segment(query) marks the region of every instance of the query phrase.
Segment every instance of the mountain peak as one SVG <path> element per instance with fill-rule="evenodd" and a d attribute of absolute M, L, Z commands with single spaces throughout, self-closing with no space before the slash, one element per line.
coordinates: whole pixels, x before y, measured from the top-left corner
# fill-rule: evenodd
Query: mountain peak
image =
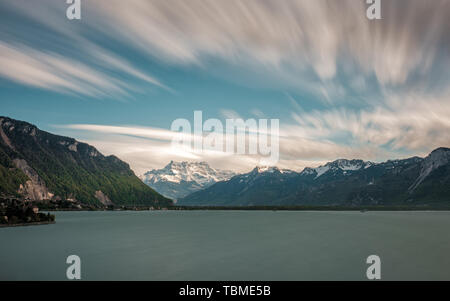
<path fill-rule="evenodd" d="M 280 171 L 277 167 L 273 166 L 256 166 L 253 170 L 253 172 L 258 173 L 273 172 Z"/>
<path fill-rule="evenodd" d="M 410 186 L 409 190 L 414 191 L 433 171 L 445 165 L 450 163 L 450 148 L 441 147 L 441 148 L 436 149 L 429 154 L 423 161 L 421 170 L 419 176 L 414 183 Z"/>
<path fill-rule="evenodd" d="M 185 205 L 198 206 L 202 205 L 217 206 L 233 206 L 300 205 L 314 206 L 327 205 L 333 206 L 392 205 L 392 199 L 398 200 L 399 205 L 426 205 L 431 201 L 442 204 L 448 204 L 450 200 L 448 190 L 450 178 L 448 174 L 450 158 L 450 149 L 441 148 L 433 152 L 425 159 L 415 157 L 378 163 L 374 163 L 361 160 L 353 160 L 341 159 L 326 163 L 316 168 L 305 168 L 301 173 L 293 172 L 289 173 L 281 171 L 275 167 L 258 166 L 248 173 L 236 176 L 229 180 L 215 184 L 203 190 L 195 192 L 181 199 L 180 204 Z M 423 182 L 422 190 L 414 190 Z"/>
<path fill-rule="evenodd" d="M 257 166 L 249 173 L 252 174 L 256 174 L 275 173 L 281 173 L 279 174 L 288 173 L 293 173 L 293 171 L 286 169 L 281 169 L 275 166 Z"/>
<path fill-rule="evenodd" d="M 373 163 L 372 162 L 368 162 L 358 159 L 351 159 L 353 160 L 345 159 L 339 159 L 332 162 L 325 164 L 331 167 L 335 167 L 344 170 L 358 170 L 368 165 L 372 165 Z"/>
<path fill-rule="evenodd" d="M 184 196 L 188 193 L 207 187 L 217 182 L 218 182 L 230 179 L 235 173 L 231 171 L 214 169 L 205 161 L 193 162 L 185 161 L 177 162 L 173 160 L 162 169 L 154 169 L 147 172 L 140 179 L 146 184 L 163 194 L 171 198 L 177 199 Z"/>
<path fill-rule="evenodd" d="M 442 147 L 438 148 L 434 150 L 429 154 L 432 155 L 430 154 L 442 153 L 450 153 L 450 148 L 445 147 Z"/>
<path fill-rule="evenodd" d="M 151 182 L 163 181 L 174 182 L 178 183 L 182 181 L 190 182 L 192 181 L 201 184 L 220 181 L 228 178 L 235 173 L 228 171 L 222 171 L 211 168 L 207 162 L 191 162 L 187 161 L 177 162 L 172 160 L 168 165 L 161 169 L 154 169 L 145 173 L 143 177 L 144 178 Z"/>
<path fill-rule="evenodd" d="M 339 159 L 334 161 L 326 163 L 325 165 L 320 166 L 316 168 L 305 168 L 302 172 L 302 174 L 307 175 L 316 174 L 316 179 L 330 171 L 341 171 L 345 174 L 348 172 L 358 171 L 359 170 L 369 168 L 375 164 L 369 161 L 365 161 L 358 159 L 354 159 L 350 160 L 346 159 Z"/>
<path fill-rule="evenodd" d="M 450 162 L 450 149 L 448 148 L 441 147 L 441 148 L 436 149 L 429 154 L 425 159 L 425 164 L 432 165 L 436 168 L 439 166 L 446 164 Z"/>
<path fill-rule="evenodd" d="M 84 203 L 99 206 L 108 205 L 103 201 L 107 200 L 115 205 L 170 205 L 171 201 L 158 194 L 153 190 L 142 184 L 129 167 L 129 165 L 113 155 L 105 157 L 92 146 L 79 142 L 72 138 L 55 135 L 41 130 L 30 123 L 0 116 L 0 151 L 3 155 L 0 164 L 0 192 L 34 201 L 51 200 L 74 200 Z"/>

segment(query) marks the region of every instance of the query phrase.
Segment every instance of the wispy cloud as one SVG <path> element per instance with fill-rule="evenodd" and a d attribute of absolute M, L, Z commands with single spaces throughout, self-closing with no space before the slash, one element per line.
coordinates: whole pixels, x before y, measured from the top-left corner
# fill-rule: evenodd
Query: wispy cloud
<path fill-rule="evenodd" d="M 292 121 L 282 120 L 280 137 L 281 167 L 299 168 L 340 157 L 380 160 L 398 155 L 424 153 L 437 146 L 450 146 L 449 104 L 450 36 L 450 0 L 400 0 L 383 2 L 382 21 L 368 21 L 365 0 L 289 0 L 276 2 L 267 0 L 188 1 L 174 0 L 109 0 L 83 1 L 83 20 L 73 24 L 64 18 L 67 5 L 63 1 L 41 0 L 37 7 L 24 0 L 0 2 L 0 8 L 7 8 L 27 20 L 20 26 L 3 26 L 0 30 L 0 76 L 22 84 L 60 92 L 93 97 L 126 97 L 148 86 L 173 91 L 153 74 L 150 67 L 133 60 L 131 56 L 138 54 L 143 61 L 185 68 L 197 67 L 207 74 L 220 75 L 245 86 L 247 79 L 263 78 L 261 86 L 285 92 L 293 107 Z M 96 134 L 90 141 L 106 153 L 117 153 L 137 168 L 158 167 L 171 159 L 182 158 L 214 160 L 218 166 L 242 164 L 237 168 L 249 168 L 259 161 L 254 156 L 238 157 L 225 153 L 199 153 L 174 149 L 168 144 L 174 134 L 166 129 L 131 126 L 71 125 L 69 129 Z M 239 108 L 220 104 L 222 118 L 238 118 L 245 113 Z M 292 96 L 297 92 L 314 95 L 307 100 L 321 104 L 304 109 Z M 28 31 L 21 30 L 26 24 L 41 25 L 45 34 L 38 38 Z M 249 113 L 261 118 L 265 108 L 256 108 Z"/>
<path fill-rule="evenodd" d="M 438 147 L 450 145 L 450 105 L 447 92 L 442 95 L 433 96 L 416 94 L 392 95 L 386 99 L 386 105 L 360 111 L 345 109 L 332 109 L 325 111 L 299 111 L 293 113 L 293 118 L 297 121 L 297 125 L 290 127 L 289 131 L 301 137 L 312 138 L 319 140 L 335 140 L 343 137 L 347 138 L 341 144 L 349 144 L 353 146 L 364 145 L 374 150 L 386 147 L 395 152 L 406 151 L 410 153 L 424 153 Z"/>
<path fill-rule="evenodd" d="M 125 58 L 103 47 L 101 42 L 91 37 L 93 29 L 88 23 L 74 24 L 65 19 L 65 10 L 67 6 L 64 1 L 60 3 L 45 0 L 40 1 L 39 5 L 31 7 L 28 1 L 19 0 L 0 4 L 2 21 L 2 29 L 0 29 L 0 76 L 21 84 L 59 92 L 99 98 L 111 98 L 120 99 L 142 91 L 140 87 L 141 83 L 160 88 L 172 92 L 174 91 L 154 77 L 148 74 L 148 70 L 143 71 L 136 67 Z M 6 17 L 8 12 L 15 15 L 16 21 Z M 35 31 L 39 32 L 39 40 L 35 36 Z M 22 23 L 16 22 L 20 16 Z"/>
<path fill-rule="evenodd" d="M 7 4 L 32 19 L 59 33 L 63 38 L 76 42 L 75 47 L 82 49 L 93 43 L 88 37 L 94 32 L 97 36 L 132 47 L 153 58 L 157 58 L 169 64 L 193 65 L 207 65 L 209 58 L 216 58 L 241 68 L 266 68 L 266 77 L 276 77 L 303 89 L 311 88 L 329 100 L 341 98 L 342 87 L 363 90 L 367 88 L 366 81 L 374 78 L 385 89 L 408 87 L 423 83 L 425 88 L 434 82 L 428 82 L 432 72 L 442 75 L 450 66 L 448 55 L 450 48 L 450 2 L 446 0 L 434 0 L 432 5 L 422 0 L 408 0 L 386 1 L 383 5 L 383 21 L 370 22 L 364 14 L 367 6 L 363 0 L 319 1 L 301 0 L 291 1 L 239 0 L 217 1 L 193 0 L 189 1 L 143 0 L 107 0 L 87 1 L 83 3 L 84 18 L 77 27 L 63 19 L 66 3 L 56 4 L 50 0 L 43 0 L 38 7 L 31 6 L 27 1 L 17 0 Z M 101 59 L 112 67 L 158 86 L 162 85 L 159 81 L 107 55 Z"/>
<path fill-rule="evenodd" d="M 0 75 L 7 78 L 20 83 L 61 92 L 68 92 L 86 95 L 94 97 L 98 96 L 127 95 L 126 89 L 127 84 L 100 72 L 82 63 L 61 56 L 55 53 L 46 53 L 32 49 L 23 45 L 18 45 L 12 46 L 0 41 Z"/>
<path fill-rule="evenodd" d="M 128 162 L 137 173 L 142 173 L 151 168 L 158 168 L 172 160 L 207 161 L 219 168 L 233 169 L 237 171 L 246 171 L 258 165 L 263 165 L 265 157 L 260 155 L 238 154 L 228 152 L 225 148 L 221 151 L 204 149 L 187 148 L 180 145 L 172 144 L 172 139 L 176 137 L 178 133 L 159 128 L 131 126 L 118 126 L 83 124 L 73 124 L 69 125 L 55 126 L 61 129 L 70 130 L 77 137 L 89 137 L 81 140 L 90 143 L 106 154 L 114 154 Z M 327 139 L 322 136 L 313 137 L 317 132 L 309 128 L 302 131 L 298 125 L 283 125 L 280 131 L 280 159 L 276 166 L 290 169 L 301 170 L 305 167 L 315 167 L 327 161 L 339 158 L 353 158 L 376 159 L 387 155 L 380 150 L 361 145 L 357 146 L 345 146 Z M 201 139 L 205 136 L 186 134 L 192 139 Z M 258 139 L 252 134 L 247 136 L 246 143 L 253 139 Z M 224 140 L 224 144 L 229 142 L 227 136 Z"/>
<path fill-rule="evenodd" d="M 110 74 L 103 69 L 94 67 L 83 62 L 49 51 L 45 52 L 33 49 L 23 44 L 9 44 L 0 41 L 0 76 L 22 84 L 65 93 L 78 94 L 93 97 L 106 97 L 115 98 L 128 96 L 130 92 L 135 89 L 130 83 Z M 120 59 L 99 52 L 95 54 L 102 59 L 107 64 L 106 68 L 122 71 L 149 83 L 168 89 L 158 81 L 147 75 L 135 69 Z"/>
<path fill-rule="evenodd" d="M 365 110 L 352 110 L 348 108 L 306 111 L 290 96 L 293 108 L 292 116 L 293 122 L 285 122 L 281 124 L 278 137 L 280 145 L 280 156 L 279 167 L 300 170 L 306 167 L 313 167 L 338 158 L 357 158 L 374 161 L 381 161 L 393 158 L 401 158 L 414 155 L 425 155 L 435 148 L 443 146 L 450 146 L 450 107 L 446 90 L 432 96 L 419 94 L 405 95 L 394 94 L 389 96 L 384 106 L 379 106 Z M 63 128 L 79 131 L 76 136 L 83 136 L 82 132 L 93 133 L 88 141 L 107 153 L 114 153 L 130 163 L 133 168 L 140 173 L 150 168 L 160 167 L 170 160 L 208 161 L 215 166 L 242 171 L 248 170 L 262 162 L 264 158 L 258 155 L 238 155 L 225 151 L 204 151 L 171 145 L 171 140 L 179 134 L 166 129 L 150 127 L 93 125 L 85 124 L 62 125 Z M 224 118 L 239 118 L 238 114 L 232 110 L 222 112 Z M 257 138 L 255 132 L 246 138 L 247 143 Z M 202 136 L 187 134 L 191 139 L 202 139 Z M 230 142 L 225 139 L 224 144 Z"/>
<path fill-rule="evenodd" d="M 81 140 L 90 144 L 96 147 L 105 154 L 113 154 L 128 162 L 137 174 L 141 174 L 153 168 L 160 168 L 172 160 L 207 161 L 218 168 L 229 169 L 231 168 L 240 171 L 247 171 L 260 163 L 260 156 L 235 155 L 230 153 L 210 150 L 197 150 L 193 148 L 186 148 L 172 144 L 172 140 L 177 134 L 174 132 L 164 129 L 152 128 L 146 127 L 93 125 L 85 124 L 71 124 L 73 125 L 54 126 L 60 130 L 67 131 L 79 137 L 87 137 Z M 192 139 L 198 139 L 200 138 L 192 135 Z"/>
<path fill-rule="evenodd" d="M 236 111 L 228 109 L 221 109 L 220 114 L 226 119 L 243 119 Z"/>
<path fill-rule="evenodd" d="M 340 1 L 313 1 L 305 0 L 272 2 L 248 0 L 212 1 L 196 0 L 188 1 L 127 1 L 113 0 L 106 3 L 97 0 L 93 6 L 102 17 L 98 19 L 105 30 L 111 30 L 137 46 L 162 59 L 176 63 L 202 63 L 204 56 L 216 56 L 231 62 L 244 63 L 249 60 L 271 67 L 275 70 L 296 69 L 300 74 L 312 70 L 323 81 L 335 78 L 339 68 L 350 75 L 356 71 L 368 75 L 373 74 L 382 85 L 402 85 L 419 73 L 428 73 L 434 66 L 435 61 L 448 50 L 449 40 L 448 33 L 450 12 L 448 0 L 437 0 L 431 5 L 420 0 L 383 2 L 383 22 L 369 22 L 365 15 L 366 6 L 365 1 L 344 0 Z M 345 66 L 338 66 L 342 59 L 346 60 Z"/>

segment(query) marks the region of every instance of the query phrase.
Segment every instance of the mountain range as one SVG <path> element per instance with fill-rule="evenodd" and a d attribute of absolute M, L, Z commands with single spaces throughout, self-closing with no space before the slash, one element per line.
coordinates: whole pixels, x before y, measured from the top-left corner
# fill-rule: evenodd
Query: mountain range
<path fill-rule="evenodd" d="M 71 138 L 54 135 L 41 130 L 29 123 L 5 117 L 0 117 L 0 196 L 11 196 L 35 201 L 50 200 L 66 200 L 101 206 L 116 205 L 149 206 L 171 206 L 172 201 L 158 193 L 143 183 L 139 179 L 125 162 L 114 156 L 104 156 L 94 147 Z"/>
<path fill-rule="evenodd" d="M 257 167 L 248 173 L 242 174 L 212 168 L 205 162 L 171 162 L 163 168 L 147 172 L 139 179 L 125 162 L 114 156 L 104 156 L 96 148 L 71 138 L 55 135 L 41 130 L 31 124 L 6 117 L 0 117 L 0 197 L 15 197 L 27 200 L 65 200 L 100 206 L 119 205 L 168 207 L 174 203 L 169 198 L 175 199 L 179 205 L 198 206 L 294 206 L 298 205 L 327 206 L 388 206 L 392 205 L 419 206 L 450 206 L 450 148 L 438 148 L 424 158 L 416 157 L 379 163 L 357 160 L 340 159 L 316 168 L 306 168 L 300 172 L 272 167 Z"/>
<path fill-rule="evenodd" d="M 203 190 L 195 192 L 179 200 L 178 205 L 205 206 L 242 206 L 293 205 L 336 206 L 381 205 L 385 206 L 394 205 L 450 205 L 450 148 L 439 148 L 430 153 L 426 158 L 413 157 L 401 160 L 392 160 L 381 163 L 376 163 L 359 160 L 348 160 L 342 159 L 331 162 L 317 168 L 306 168 L 301 172 L 279 169 L 275 167 L 265 168 L 257 167 L 248 173 L 232 177 L 230 180 L 217 183 Z"/>
<path fill-rule="evenodd" d="M 147 172 L 140 177 L 142 181 L 166 197 L 177 200 L 194 192 L 207 188 L 217 182 L 227 180 L 236 175 L 237 174 L 231 171 L 214 169 L 205 162 L 176 162 L 172 161 L 162 169 L 155 169 Z"/>

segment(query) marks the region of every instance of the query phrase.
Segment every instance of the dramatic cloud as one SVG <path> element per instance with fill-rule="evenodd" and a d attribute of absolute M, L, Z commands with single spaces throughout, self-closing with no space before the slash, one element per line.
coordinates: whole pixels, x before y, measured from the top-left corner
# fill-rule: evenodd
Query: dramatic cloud
<path fill-rule="evenodd" d="M 159 168 L 171 160 L 207 161 L 217 168 L 232 169 L 242 172 L 247 171 L 258 165 L 263 165 L 268 157 L 260 155 L 238 154 L 231 152 L 227 152 L 225 148 L 221 151 L 204 149 L 186 148 L 180 145 L 172 144 L 172 139 L 177 137 L 178 133 L 169 130 L 149 127 L 96 125 L 86 124 L 74 124 L 56 127 L 67 130 L 75 131 L 77 137 L 87 137 L 81 140 L 93 145 L 106 154 L 114 154 L 129 163 L 135 172 L 140 174 L 151 168 Z M 325 135 L 315 137 L 315 130 L 299 131 L 305 128 L 292 124 L 283 126 L 278 137 L 280 141 L 280 159 L 276 165 L 282 168 L 301 170 L 306 167 L 316 167 L 325 162 L 339 158 L 362 158 L 368 160 L 374 160 L 380 157 L 386 158 L 385 152 L 369 147 L 359 146 L 353 147 L 340 145 L 327 139 Z M 246 141 L 247 145 L 252 140 L 257 141 L 256 133 L 247 134 Z M 205 133 L 204 137 L 192 134 L 187 135 L 192 141 L 201 139 L 211 133 Z M 224 137 L 224 145 L 230 142 L 229 137 Z"/>
<path fill-rule="evenodd" d="M 321 80 L 330 80 L 337 76 L 338 70 L 350 74 L 357 71 L 369 76 L 373 74 L 382 85 L 403 85 L 414 75 L 427 74 L 438 58 L 449 52 L 450 2 L 445 0 L 436 0 L 431 4 L 421 0 L 383 1 L 382 21 L 368 21 L 365 13 L 367 6 L 364 1 L 347 0 L 331 1 L 288 0 L 284 1 L 249 0 L 209 1 L 200 0 L 182 1 L 172 0 L 166 1 L 112 0 L 107 2 L 97 1 L 92 3 L 100 17 L 95 19 L 106 32 L 113 32 L 139 47 L 162 59 L 178 63 L 201 64 L 204 57 L 212 56 L 240 64 L 250 60 L 275 68 L 306 73 L 312 69 Z"/>
<path fill-rule="evenodd" d="M 81 137 L 85 136 L 87 138 L 81 140 L 93 145 L 105 154 L 114 154 L 129 163 L 134 171 L 138 174 L 142 174 L 152 168 L 160 168 L 172 160 L 179 161 L 208 161 L 214 166 L 220 168 L 228 169 L 232 166 L 236 170 L 243 172 L 248 170 L 259 164 L 260 160 L 260 156 L 235 155 L 231 153 L 206 150 L 196 150 L 192 148 L 187 149 L 176 145 L 172 145 L 172 140 L 177 134 L 169 130 L 164 129 L 123 126 L 112 126 L 81 124 L 75 124 L 71 125 L 57 126 L 58 128 L 70 131 L 67 133 L 76 133 L 76 136 Z M 193 139 L 199 139 L 199 136 L 189 135 Z"/>
<path fill-rule="evenodd" d="M 367 80 L 374 78 L 384 88 L 399 87 L 433 79 L 430 73 L 435 72 L 441 75 L 450 67 L 448 56 L 450 49 L 450 0 L 434 0 L 432 4 L 422 0 L 383 1 L 381 21 L 369 21 L 366 17 L 367 4 L 362 0 L 288 0 L 275 2 L 268 0 L 238 0 L 216 1 L 194 0 L 148 0 L 107 0 L 83 1 L 83 16 L 78 27 L 64 19 L 66 3 L 57 4 L 50 0 L 41 0 L 38 5 L 30 5 L 28 1 L 16 0 L 4 5 L 13 7 L 17 11 L 62 35 L 62 37 L 76 43 L 74 47 L 82 49 L 91 47 L 93 42 L 88 37 L 92 34 L 136 48 L 149 55 L 173 64 L 185 64 L 206 65 L 209 58 L 216 58 L 243 67 L 268 68 L 284 80 L 306 89 L 312 82 L 318 85 L 310 89 L 329 97 L 339 97 L 340 86 L 347 88 L 365 89 Z M 159 81 L 108 58 L 104 61 L 125 72 L 158 85 Z"/>
<path fill-rule="evenodd" d="M 136 89 L 128 82 L 107 73 L 104 68 L 119 70 L 151 84 L 168 89 L 156 80 L 131 67 L 130 65 L 116 58 L 107 55 L 103 53 L 96 53 L 97 57 L 109 65 L 102 68 L 98 67 L 96 68 L 68 57 L 65 57 L 56 53 L 39 51 L 24 45 L 10 45 L 0 41 L 0 75 L 16 82 L 23 84 L 65 93 L 79 94 L 92 97 L 123 97 L 129 95 L 129 92 Z"/>
<path fill-rule="evenodd" d="M 0 42 L 0 75 L 23 84 L 44 88 L 61 92 L 69 92 L 82 94 L 94 97 L 101 96 L 125 95 L 126 84 L 105 74 L 99 72 L 86 65 L 67 58 L 62 57 L 54 53 L 46 53 L 35 50 L 22 45 L 18 46 L 13 46 Z"/>
<path fill-rule="evenodd" d="M 387 147 L 393 152 L 405 150 L 411 154 L 425 154 L 434 148 L 450 145 L 450 109 L 449 92 L 442 96 L 406 95 L 389 97 L 386 102 L 386 106 L 382 106 L 369 110 L 357 111 L 332 109 L 327 111 L 297 112 L 293 114 L 293 118 L 297 121 L 297 125 L 290 127 L 290 132 L 301 137 L 313 138 L 320 140 L 336 140 L 340 139 L 341 143 L 346 143 L 357 149 L 362 146 L 368 147 L 373 150 L 379 150 L 383 147 Z"/>
<path fill-rule="evenodd" d="M 117 55 L 88 39 L 85 34 L 90 30 L 88 26 L 80 31 L 75 29 L 64 17 L 65 1 L 58 4 L 53 1 L 41 1 L 38 6 L 31 6 L 29 2 L 22 0 L 0 4 L 1 15 L 3 24 L 0 33 L 0 76 L 19 83 L 27 85 L 59 92 L 99 98 L 109 97 L 119 99 L 141 91 L 135 81 L 145 83 L 170 91 L 171 90 L 156 79 L 135 67 L 125 59 Z M 12 21 L 8 17 L 7 12 L 24 16 L 22 25 Z M 42 37 L 37 38 L 33 33 L 36 29 L 31 25 L 34 21 L 40 26 L 39 33 Z M 49 38 L 49 34 L 55 35 Z"/>
<path fill-rule="evenodd" d="M 366 17 L 366 0 L 150 0 L 86 0 L 82 2 L 82 20 L 76 23 L 65 20 L 66 1 L 41 0 L 38 5 L 30 5 L 29 1 L 16 0 L 0 4 L 1 11 L 13 13 L 25 20 L 21 27 L 4 16 L 5 24 L 17 25 L 0 28 L 0 76 L 19 83 L 60 92 L 79 94 L 87 96 L 120 98 L 140 91 L 146 85 L 172 91 L 151 74 L 152 69 L 135 63 L 145 61 L 177 68 L 184 71 L 201 70 L 204 74 L 222 77 L 245 86 L 255 84 L 278 91 L 291 101 L 294 110 L 290 117 L 282 120 L 280 139 L 280 166 L 298 169 L 341 157 L 377 160 L 412 154 L 425 154 L 437 146 L 450 146 L 450 34 L 450 0 L 408 0 L 382 1 L 382 20 L 369 21 Z M 157 167 L 172 159 L 210 160 L 218 167 L 252 168 L 260 159 L 252 156 L 232 156 L 226 153 L 199 153 L 171 148 L 169 142 L 173 134 L 169 129 L 83 125 L 72 125 L 70 129 L 99 134 L 90 141 L 106 153 L 117 153 L 139 170 Z M 263 108 L 251 108 L 229 107 L 224 103 L 218 117 L 237 118 L 248 113 L 259 118 L 271 115 Z M 311 103 L 306 110 L 302 106 L 307 101 L 295 101 L 290 95 L 305 95 Z M 45 35 L 35 37 L 31 29 L 35 24 L 44 28 Z M 139 55 L 139 60 L 133 61 L 134 55 Z"/>

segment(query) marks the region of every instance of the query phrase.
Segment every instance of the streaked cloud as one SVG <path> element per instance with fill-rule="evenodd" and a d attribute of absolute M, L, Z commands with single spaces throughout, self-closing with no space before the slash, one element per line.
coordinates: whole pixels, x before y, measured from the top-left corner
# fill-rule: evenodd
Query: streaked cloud
<path fill-rule="evenodd" d="M 93 97 L 103 97 L 118 98 L 127 96 L 136 89 L 130 83 L 110 74 L 101 68 L 96 68 L 89 64 L 52 52 L 45 52 L 33 49 L 23 44 L 9 44 L 0 41 L 0 76 L 19 83 L 40 88 L 51 90 L 63 93 L 70 93 Z M 101 57 L 109 69 L 120 70 L 146 82 L 167 89 L 169 89 L 155 79 L 135 69 L 128 64 L 121 60 L 98 52 L 97 57 Z"/>
<path fill-rule="evenodd" d="M 54 91 L 92 97 L 122 98 L 135 95 L 149 86 L 169 92 L 177 89 L 153 76 L 150 62 L 189 72 L 195 70 L 245 86 L 258 82 L 258 87 L 280 92 L 292 104 L 293 114 L 281 120 L 280 146 L 281 154 L 280 167 L 299 169 L 339 158 L 360 158 L 368 160 L 379 160 L 412 154 L 424 154 L 438 146 L 450 146 L 450 88 L 450 0 L 407 0 L 383 1 L 382 21 L 367 21 L 365 0 L 217 0 L 213 1 L 201 0 L 87 0 L 82 2 L 83 18 L 78 24 L 65 20 L 65 3 L 52 0 L 41 0 L 38 5 L 30 5 L 29 1 L 17 0 L 0 3 L 0 8 L 13 12 L 25 20 L 21 26 L 5 26 L 0 29 L 0 76 L 17 83 Z M 137 170 L 159 167 L 172 159 L 207 160 L 217 167 L 248 169 L 259 163 L 260 158 L 217 152 L 201 153 L 173 148 L 169 143 L 175 133 L 158 127 L 114 126 L 79 124 L 65 127 L 80 134 L 91 133 L 88 140 L 104 152 L 118 154 Z M 263 106 L 245 112 L 242 108 L 219 103 L 218 118 L 240 118 L 248 113 L 259 118 L 273 118 Z M 304 109 L 294 94 L 308 95 L 308 101 L 318 103 Z M 33 36 L 33 24 L 41 26 L 39 37 Z M 207 108 L 209 99 L 194 102 Z"/>
<path fill-rule="evenodd" d="M 225 168 L 243 172 L 251 169 L 258 165 L 264 165 L 265 157 L 260 155 L 238 154 L 225 151 L 215 151 L 206 149 L 200 150 L 172 144 L 172 139 L 178 134 L 169 130 L 159 128 L 130 126 L 118 126 L 83 124 L 73 124 L 54 126 L 62 130 L 71 130 L 70 134 L 79 137 L 87 137 L 83 141 L 93 145 L 106 154 L 114 154 L 129 163 L 136 173 L 142 173 L 151 168 L 159 168 L 171 160 L 206 161 L 219 168 Z M 360 158 L 374 160 L 386 154 L 379 150 L 366 146 L 344 146 L 323 137 L 314 137 L 310 135 L 301 135 L 305 132 L 298 131 L 298 125 L 292 124 L 283 126 L 280 130 L 280 160 L 276 165 L 282 168 L 301 170 L 305 167 L 315 167 L 327 161 L 339 158 Z M 246 143 L 257 138 L 254 133 L 246 136 Z M 186 134 L 193 139 L 202 139 L 202 136 Z M 229 142 L 230 137 L 224 137 L 224 144 Z"/>
<path fill-rule="evenodd" d="M 82 63 L 66 58 L 54 53 L 46 53 L 21 45 L 12 46 L 0 41 L 0 75 L 12 80 L 23 84 L 56 91 L 61 92 L 70 92 L 94 97 L 99 96 L 126 95 L 127 84 L 100 72 Z"/>
<path fill-rule="evenodd" d="M 382 85 L 401 85 L 412 79 L 414 75 L 428 73 L 434 66 L 437 59 L 449 50 L 449 0 L 435 0 L 432 5 L 420 0 L 384 1 L 383 6 L 383 21 L 369 22 L 365 15 L 366 6 L 365 1 L 346 0 L 336 1 L 311 1 L 307 0 L 287 1 L 242 0 L 214 1 L 195 0 L 189 1 L 146 1 L 132 0 L 128 1 L 112 0 L 107 2 L 96 1 L 92 4 L 99 16 L 96 20 L 105 31 L 111 31 L 155 56 L 173 63 L 188 64 L 202 64 L 204 57 L 217 57 L 232 63 L 244 64 L 248 61 L 255 61 L 274 70 L 289 72 L 294 69 L 297 75 L 308 74 L 311 69 L 321 81 L 334 79 L 339 71 L 349 74 L 357 72 L 367 75 L 374 75 Z M 300 75 L 297 80 L 302 80 Z"/>
<path fill-rule="evenodd" d="M 57 3 L 53 1 L 40 0 L 39 5 L 32 5 L 27 1 L 18 0 L 0 4 L 2 24 L 0 31 L 0 76 L 17 83 L 63 93 L 67 93 L 95 98 L 111 98 L 120 99 L 133 96 L 133 94 L 142 92 L 141 85 L 145 84 L 173 92 L 173 90 L 162 83 L 154 77 L 136 67 L 125 58 L 107 49 L 89 35 L 92 29 L 89 25 L 78 27 L 64 18 L 65 2 Z M 19 23 L 8 18 L 6 13 L 12 13 L 22 17 L 23 22 Z M 37 38 L 35 34 L 36 30 L 43 37 Z"/>
<path fill-rule="evenodd" d="M 299 136 L 308 138 L 334 140 L 344 136 L 346 140 L 340 143 L 347 143 L 353 146 L 364 145 L 375 150 L 384 147 L 394 152 L 406 151 L 412 154 L 425 153 L 438 147 L 450 145 L 450 102 L 448 97 L 449 93 L 434 96 L 417 94 L 401 95 L 395 94 L 386 99 L 385 105 L 365 110 L 357 111 L 346 109 L 333 109 L 325 111 L 299 111 L 293 113 L 293 118 L 297 121 L 297 125 L 290 127 L 289 131 Z"/>
<path fill-rule="evenodd" d="M 193 0 L 188 1 L 172 0 L 128 0 L 99 0 L 83 2 L 84 17 L 77 27 L 64 19 L 65 3 L 57 4 L 50 0 L 41 0 L 38 6 L 30 6 L 28 1 L 16 0 L 6 5 L 59 33 L 65 38 L 76 43 L 74 47 L 83 49 L 95 43 L 89 38 L 94 32 L 97 36 L 135 48 L 153 58 L 157 58 L 169 64 L 202 66 L 213 68 L 207 64 L 210 58 L 222 60 L 239 68 L 253 68 L 271 70 L 266 73 L 266 77 L 276 77 L 303 89 L 310 88 L 330 100 L 346 97 L 337 93 L 344 88 L 366 89 L 365 79 L 375 78 L 384 89 L 399 88 L 425 82 L 432 72 L 441 73 L 450 67 L 448 56 L 450 49 L 450 0 L 434 0 L 432 5 L 422 0 L 408 0 L 386 1 L 382 6 L 383 20 L 372 22 L 367 19 L 365 13 L 367 6 L 363 0 L 318 1 L 302 0 L 271 1 L 265 0 L 239 0 L 217 1 Z M 102 59 L 109 65 L 158 86 L 163 85 L 150 76 L 108 56 Z M 347 78 L 343 83 L 340 77 Z"/>

